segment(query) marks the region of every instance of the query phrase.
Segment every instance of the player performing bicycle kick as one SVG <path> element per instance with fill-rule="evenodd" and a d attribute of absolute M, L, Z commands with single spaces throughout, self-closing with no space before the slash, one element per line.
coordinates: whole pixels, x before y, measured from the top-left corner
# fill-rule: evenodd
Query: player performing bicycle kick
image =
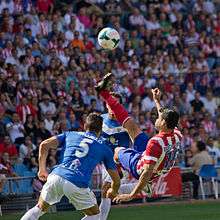
<path fill-rule="evenodd" d="M 133 199 L 143 190 L 149 192 L 150 188 L 149 187 L 153 180 L 163 174 L 169 172 L 174 165 L 180 149 L 180 145 L 182 136 L 179 130 L 176 128 L 179 120 L 179 114 L 174 110 L 162 107 L 160 103 L 161 91 L 157 88 L 152 90 L 153 96 L 158 112 L 158 117 L 155 123 L 155 127 L 159 133 L 148 140 L 147 136 L 140 128 L 136 122 L 129 116 L 125 108 L 110 94 L 109 90 L 112 86 L 111 79 L 113 75 L 109 73 L 100 81 L 96 87 L 97 91 L 111 109 L 119 123 L 126 129 L 133 143 L 133 148 L 128 149 L 121 147 L 116 148 L 114 156 L 115 162 L 120 164 L 124 169 L 131 173 L 133 177 L 139 180 L 130 194 L 124 194 L 118 195 L 112 200 L 117 203 L 125 201 L 129 201 Z"/>

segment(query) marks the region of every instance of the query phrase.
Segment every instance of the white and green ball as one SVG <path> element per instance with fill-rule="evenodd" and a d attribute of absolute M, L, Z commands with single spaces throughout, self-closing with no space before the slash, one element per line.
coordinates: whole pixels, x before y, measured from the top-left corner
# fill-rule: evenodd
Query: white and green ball
<path fill-rule="evenodd" d="M 104 28 L 99 32 L 98 37 L 98 42 L 101 47 L 105 49 L 112 50 L 116 48 L 119 44 L 120 40 L 120 36 L 118 32 L 115 29 L 107 27 L 108 28 Z"/>

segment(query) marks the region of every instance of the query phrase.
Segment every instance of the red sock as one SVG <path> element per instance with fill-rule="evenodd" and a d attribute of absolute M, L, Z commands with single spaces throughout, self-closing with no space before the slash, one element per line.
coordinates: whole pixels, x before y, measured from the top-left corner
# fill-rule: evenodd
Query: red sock
<path fill-rule="evenodd" d="M 100 94 L 103 98 L 105 101 L 109 106 L 113 112 L 116 118 L 119 122 L 120 123 L 123 125 L 129 118 L 128 112 L 126 110 L 115 98 L 110 95 L 109 91 L 103 90 L 105 91 L 101 91 Z"/>

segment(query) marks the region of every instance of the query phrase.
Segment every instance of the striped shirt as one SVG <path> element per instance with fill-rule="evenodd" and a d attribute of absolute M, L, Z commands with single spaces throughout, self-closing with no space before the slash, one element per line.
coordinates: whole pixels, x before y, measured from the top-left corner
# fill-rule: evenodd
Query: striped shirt
<path fill-rule="evenodd" d="M 169 171 L 174 165 L 180 149 L 181 140 L 182 136 L 180 131 L 176 129 L 174 131 L 170 133 L 166 133 L 162 132 L 156 135 L 150 139 L 147 145 L 146 149 L 142 154 L 142 155 L 137 164 L 137 172 L 139 175 L 142 173 L 145 164 L 155 164 L 154 170 L 152 178 L 153 179 L 158 176 Z"/>

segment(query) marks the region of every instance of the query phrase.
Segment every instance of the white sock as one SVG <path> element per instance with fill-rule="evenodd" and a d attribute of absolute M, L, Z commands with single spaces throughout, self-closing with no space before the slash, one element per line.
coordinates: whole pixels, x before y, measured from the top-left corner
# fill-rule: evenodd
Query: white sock
<path fill-rule="evenodd" d="M 80 220 L 98 220 L 100 215 L 101 214 L 96 214 L 98 215 L 87 216 L 87 215 Z"/>
<path fill-rule="evenodd" d="M 102 198 L 101 201 L 101 203 L 99 207 L 100 211 L 100 216 L 99 220 L 107 220 L 108 215 L 110 211 L 111 205 L 111 199 L 107 198 Z"/>
<path fill-rule="evenodd" d="M 39 207 L 36 206 L 26 212 L 25 215 L 20 219 L 23 220 L 38 220 L 39 218 L 40 217 L 44 214 L 46 213 L 42 211 Z"/>

